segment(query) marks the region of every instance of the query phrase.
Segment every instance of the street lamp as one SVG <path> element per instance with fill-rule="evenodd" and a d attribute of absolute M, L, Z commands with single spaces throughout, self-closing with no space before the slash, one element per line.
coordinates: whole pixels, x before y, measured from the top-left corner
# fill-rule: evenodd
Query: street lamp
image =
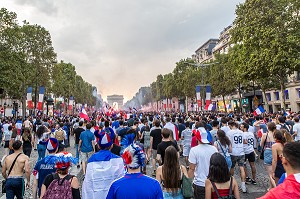
<path fill-rule="evenodd" d="M 5 117 L 5 113 L 7 105 L 7 103 L 5 101 L 3 106 L 4 108 L 4 119 Z"/>
<path fill-rule="evenodd" d="M 47 110 L 46 114 L 48 117 L 49 110 L 49 106 L 54 104 L 54 102 L 53 98 L 49 97 L 46 99 L 46 102 Z"/>
<path fill-rule="evenodd" d="M 204 87 L 207 85 L 204 85 L 204 67 L 216 64 L 220 63 L 219 62 L 205 63 L 197 63 L 183 62 L 185 63 L 193 66 L 200 67 L 201 67 L 201 85 L 198 85 L 203 88 L 202 91 L 203 89 L 202 95 L 203 95 L 202 99 L 201 110 L 203 110 L 203 108 L 205 101 L 205 94 Z"/>

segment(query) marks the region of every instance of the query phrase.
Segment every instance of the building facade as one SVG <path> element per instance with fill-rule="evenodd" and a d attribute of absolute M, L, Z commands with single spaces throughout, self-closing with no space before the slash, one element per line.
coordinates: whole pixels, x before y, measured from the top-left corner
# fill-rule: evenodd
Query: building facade
<path fill-rule="evenodd" d="M 210 39 L 206 42 L 195 51 L 195 55 L 192 56 L 193 59 L 198 63 L 203 63 L 208 62 L 213 59 L 213 49 L 217 44 L 219 40 L 220 39 Z"/>

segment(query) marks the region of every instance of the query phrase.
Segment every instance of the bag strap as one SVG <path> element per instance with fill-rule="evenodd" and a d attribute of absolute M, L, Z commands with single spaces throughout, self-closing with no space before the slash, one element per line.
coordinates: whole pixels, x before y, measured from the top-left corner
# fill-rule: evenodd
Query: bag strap
<path fill-rule="evenodd" d="M 231 176 L 230 183 L 230 187 L 229 196 L 233 195 L 232 194 L 232 190 L 233 192 L 232 187 L 232 178 Z"/>
<path fill-rule="evenodd" d="M 268 131 L 263 145 L 262 149 L 263 151 L 266 144 L 268 136 Z"/>
<path fill-rule="evenodd" d="M 217 142 L 219 145 L 224 155 L 224 157 L 226 157 L 226 153 L 224 151 L 222 146 L 218 140 Z"/>
<path fill-rule="evenodd" d="M 214 182 L 213 182 L 210 180 L 214 190 L 216 193 L 218 198 L 222 198 L 221 197 Z"/>
<path fill-rule="evenodd" d="M 22 153 L 19 153 L 14 160 L 9 170 L 7 177 L 9 176 L 15 164 L 17 159 Z"/>

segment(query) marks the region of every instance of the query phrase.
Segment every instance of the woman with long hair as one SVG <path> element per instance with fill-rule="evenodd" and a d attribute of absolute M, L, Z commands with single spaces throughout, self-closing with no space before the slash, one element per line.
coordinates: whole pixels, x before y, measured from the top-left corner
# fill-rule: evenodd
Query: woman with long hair
<path fill-rule="evenodd" d="M 283 134 L 286 142 L 294 142 L 294 140 L 291 134 L 285 129 L 280 129 L 280 130 Z"/>
<path fill-rule="evenodd" d="M 158 167 L 156 173 L 156 179 L 161 183 L 163 190 L 163 195 L 165 199 L 173 198 L 174 199 L 183 199 L 182 190 L 181 192 L 182 180 L 184 174 L 187 178 L 188 176 L 187 171 L 185 166 L 179 164 L 179 160 L 178 156 L 177 151 L 173 146 L 170 146 L 166 148 L 165 152 L 164 163 L 163 165 Z"/>
<path fill-rule="evenodd" d="M 240 197 L 239 192 L 238 185 L 234 177 L 232 176 L 227 168 L 227 164 L 225 158 L 219 153 L 215 153 L 211 156 L 210 160 L 209 173 L 207 178 L 205 182 L 205 198 L 208 199 L 217 199 L 224 196 L 233 196 L 237 199 L 241 198 Z M 231 192 L 230 194 L 230 190 L 231 188 Z"/>
<path fill-rule="evenodd" d="M 30 157 L 30 156 L 32 149 L 32 137 L 30 129 L 27 127 L 23 129 L 25 130 L 24 131 L 22 136 L 23 146 L 23 153 L 29 157 Z"/>
<path fill-rule="evenodd" d="M 274 133 L 274 138 L 276 143 L 272 145 L 272 176 L 274 180 L 275 178 L 275 183 L 277 184 L 280 178 L 285 171 L 283 167 L 281 159 L 283 155 L 283 148 L 285 143 L 285 139 L 283 133 L 283 131 L 275 130 Z"/>
<path fill-rule="evenodd" d="M 262 148 L 264 155 L 264 161 L 265 167 L 268 173 L 270 186 L 269 189 L 276 187 L 275 181 L 273 180 L 272 173 L 272 145 L 275 144 L 274 135 L 274 133 L 276 129 L 276 124 L 273 122 L 269 122 L 267 125 L 268 129 L 267 133 L 264 133 L 261 140 L 260 145 Z"/>
<path fill-rule="evenodd" d="M 232 146 L 230 141 L 223 130 L 218 130 L 217 132 L 217 136 L 218 140 L 216 141 L 215 141 L 214 145 L 217 149 L 220 154 L 225 158 L 229 158 L 230 160 L 230 154 L 228 154 L 232 152 Z M 227 163 L 229 170 L 230 170 L 232 163 L 233 162 L 227 162 Z"/>

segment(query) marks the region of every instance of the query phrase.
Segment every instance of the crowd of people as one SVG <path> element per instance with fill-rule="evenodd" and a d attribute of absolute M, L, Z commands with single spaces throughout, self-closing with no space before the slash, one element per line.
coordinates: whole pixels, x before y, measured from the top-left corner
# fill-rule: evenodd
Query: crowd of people
<path fill-rule="evenodd" d="M 257 185 L 255 162 L 261 159 L 264 163 L 269 180 L 269 187 L 262 199 L 277 198 L 300 198 L 300 124 L 298 115 L 268 114 L 257 116 L 251 114 L 195 113 L 188 114 L 182 113 L 134 113 L 125 115 L 115 114 L 116 115 L 95 114 L 88 120 L 74 116 L 36 118 L 30 117 L 23 119 L 5 118 L 2 122 L 1 127 L 2 145 L 6 151 L 2 161 L 2 174 L 5 180 L 2 185 L 6 190 L 6 197 L 10 199 L 16 197 L 23 198 L 25 189 L 32 186 L 33 198 L 109 198 L 173 198 L 177 199 L 186 198 L 241 198 L 239 187 L 242 193 L 247 193 L 247 184 Z M 83 175 L 81 179 L 69 174 L 72 164 L 82 171 Z M 39 155 L 32 171 L 29 163 L 32 150 L 36 150 Z M 235 166 L 239 169 L 240 181 L 234 178 Z M 71 146 L 75 148 L 74 158 L 69 151 Z M 151 173 L 145 168 L 148 164 L 152 169 Z M 34 177 L 32 185 L 30 180 L 31 172 Z M 69 141 L 73 135 L 75 143 Z"/>

